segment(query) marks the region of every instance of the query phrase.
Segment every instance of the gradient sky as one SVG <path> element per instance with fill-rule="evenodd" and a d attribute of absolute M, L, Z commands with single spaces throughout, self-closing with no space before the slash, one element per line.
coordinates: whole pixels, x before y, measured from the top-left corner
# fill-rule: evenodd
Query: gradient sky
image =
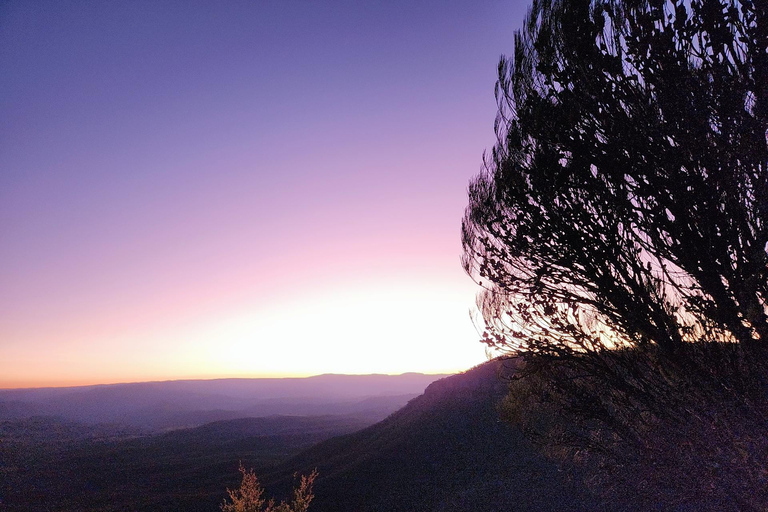
<path fill-rule="evenodd" d="M 460 267 L 460 229 L 468 181 L 481 167 L 482 153 L 493 145 L 494 83 L 499 55 L 511 52 L 513 30 L 519 27 L 528 3 L 519 0 L 191 1 L 11 1 L 0 2 L 0 387 L 82 384 L 167 379 L 348 373 L 455 372 L 485 360 L 485 351 L 469 318 L 476 288 Z"/>

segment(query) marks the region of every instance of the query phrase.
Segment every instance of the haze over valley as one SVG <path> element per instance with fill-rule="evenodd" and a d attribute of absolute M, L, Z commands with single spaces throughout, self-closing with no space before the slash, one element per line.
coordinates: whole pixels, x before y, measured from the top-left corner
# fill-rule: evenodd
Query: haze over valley
<path fill-rule="evenodd" d="M 185 381 L 5 391 L 0 392 L 0 464 L 3 476 L 0 485 L 1 510 L 20 512 L 55 511 L 59 512 L 106 511 L 215 511 L 225 496 L 224 489 L 237 487 L 239 463 L 255 468 L 271 495 L 288 496 L 296 474 L 318 469 L 316 510 L 334 512 L 406 510 L 429 511 L 495 510 L 499 506 L 515 506 L 522 511 L 588 510 L 594 503 L 584 488 L 569 482 L 514 428 L 500 422 L 497 406 L 505 391 L 502 365 L 489 363 L 459 375 L 326 375 L 302 379 L 231 379 L 208 381 Z"/>
<path fill-rule="evenodd" d="M 215 420 L 282 415 L 302 416 L 323 415 L 355 415 L 373 420 L 382 419 L 422 392 L 427 385 L 443 375 L 404 374 L 399 376 L 381 375 L 323 375 L 305 378 L 265 379 L 230 379 L 154 382 L 59 388 L 44 388 L 0 390 L 0 420 L 21 419 L 37 416 L 50 416 L 69 421 L 90 424 L 114 424 L 141 428 L 155 431 L 164 429 L 195 426 Z"/>

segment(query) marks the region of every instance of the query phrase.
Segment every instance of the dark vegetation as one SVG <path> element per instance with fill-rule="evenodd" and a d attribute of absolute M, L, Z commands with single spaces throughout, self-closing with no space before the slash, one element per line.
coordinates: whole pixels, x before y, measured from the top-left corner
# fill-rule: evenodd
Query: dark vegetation
<path fill-rule="evenodd" d="M 621 389 L 607 387 L 603 378 L 585 374 L 573 361 L 550 363 L 513 382 L 503 410 L 506 420 L 521 427 L 543 451 L 556 460 L 574 463 L 580 468 L 590 489 L 602 496 L 601 503 L 614 505 L 619 510 L 686 510 L 709 511 L 734 510 L 765 510 L 768 503 L 768 430 L 765 379 L 768 366 L 751 361 L 745 365 L 734 362 L 739 347 L 691 346 L 687 357 L 715 367 L 713 373 L 701 374 L 702 367 L 678 366 L 649 352 L 627 351 L 613 356 L 622 360 L 624 375 L 631 385 L 641 386 L 653 403 L 653 410 L 638 402 L 628 402 Z"/>
<path fill-rule="evenodd" d="M 481 174 L 471 184 L 463 231 L 465 269 L 485 288 L 477 301 L 485 324 L 484 342 L 510 357 L 521 358 L 521 372 L 507 400 L 507 418 L 525 427 L 554 457 L 582 464 L 590 484 L 619 509 L 660 510 L 768 510 L 768 387 L 768 251 L 768 3 L 748 0 L 535 0 L 523 29 L 516 34 L 514 56 L 499 63 L 497 134 L 499 139 Z"/>
<path fill-rule="evenodd" d="M 37 418 L 0 423 L 3 437 L 0 447 L 0 510 L 37 512 L 41 510 L 62 511 L 206 511 L 217 510 L 227 487 L 234 487 L 239 462 L 258 469 L 268 468 L 323 440 L 360 429 L 371 422 L 352 417 L 327 416 L 323 417 L 284 417 L 250 418 L 217 422 L 190 429 L 181 429 L 162 434 L 125 437 L 117 436 L 87 438 L 79 430 L 88 430 L 87 426 L 68 424 L 49 418 Z M 74 437 L 45 441 L 40 439 L 52 439 L 63 430 L 75 432 Z"/>

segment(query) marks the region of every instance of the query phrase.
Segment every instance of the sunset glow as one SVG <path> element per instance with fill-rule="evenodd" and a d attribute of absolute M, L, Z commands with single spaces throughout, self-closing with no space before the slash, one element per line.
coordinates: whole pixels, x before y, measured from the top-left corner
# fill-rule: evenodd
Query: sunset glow
<path fill-rule="evenodd" d="M 288 2 L 130 2 L 78 3 L 10 1 L 0 8 L 0 202 L 0 387 L 68 385 L 187 378 L 293 376 L 333 373 L 459 372 L 486 359 L 469 317 L 476 288 L 460 267 L 460 226 L 469 178 L 480 169 L 483 151 L 493 146 L 495 65 L 501 53 L 511 51 L 512 28 L 523 15 L 525 3 L 515 7 L 494 2 Z"/>

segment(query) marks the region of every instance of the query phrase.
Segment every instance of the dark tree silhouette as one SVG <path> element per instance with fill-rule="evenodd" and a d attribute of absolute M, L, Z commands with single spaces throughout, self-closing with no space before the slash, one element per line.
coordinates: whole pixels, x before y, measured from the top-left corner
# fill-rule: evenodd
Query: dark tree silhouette
<path fill-rule="evenodd" d="M 535 0 L 523 28 L 515 34 L 514 56 L 500 60 L 496 94 L 499 110 L 496 125 L 498 140 L 482 171 L 470 184 L 468 205 L 462 227 L 465 269 L 483 288 L 477 299 L 484 323 L 483 341 L 503 354 L 523 357 L 522 378 L 512 383 L 506 416 L 544 435 L 544 444 L 596 468 L 604 496 L 625 497 L 641 509 L 688 506 L 698 510 L 765 510 L 768 505 L 768 468 L 756 453 L 765 453 L 768 428 L 768 163 L 768 1 L 759 0 Z"/>
<path fill-rule="evenodd" d="M 516 33 L 514 57 L 501 59 L 496 90 L 499 112 L 496 123 L 498 141 L 481 174 L 470 184 L 469 203 L 463 223 L 464 267 L 485 288 L 478 300 L 485 324 L 484 343 L 509 353 L 559 356 L 599 351 L 605 348 L 653 346 L 669 354 L 688 342 L 736 342 L 745 346 L 768 342 L 768 145 L 768 2 L 745 0 L 535 0 L 523 29 Z"/>

